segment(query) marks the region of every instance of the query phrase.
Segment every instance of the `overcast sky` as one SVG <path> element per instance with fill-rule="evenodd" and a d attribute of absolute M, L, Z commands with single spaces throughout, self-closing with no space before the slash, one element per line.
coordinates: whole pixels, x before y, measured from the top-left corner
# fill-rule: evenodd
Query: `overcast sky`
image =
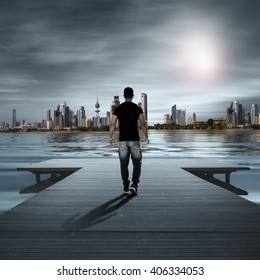
<path fill-rule="evenodd" d="M 206 120 L 212 117 L 226 117 L 226 108 L 237 98 L 248 110 L 253 102 L 260 106 L 260 0 L 254 0 L 115 0 L 0 0 L 0 121 L 11 121 L 11 110 L 17 109 L 17 120 L 40 121 L 45 118 L 47 109 L 55 110 L 58 104 L 65 101 L 75 113 L 80 106 L 84 106 L 89 117 L 94 116 L 95 104 L 98 94 L 102 116 L 108 111 L 114 95 L 119 95 L 122 102 L 123 89 L 127 86 L 132 86 L 135 92 L 134 102 L 139 103 L 142 91 L 148 94 L 149 123 L 162 123 L 164 114 L 170 113 L 171 106 L 176 104 L 179 109 L 186 109 L 188 116 L 196 112 L 198 120 Z"/>

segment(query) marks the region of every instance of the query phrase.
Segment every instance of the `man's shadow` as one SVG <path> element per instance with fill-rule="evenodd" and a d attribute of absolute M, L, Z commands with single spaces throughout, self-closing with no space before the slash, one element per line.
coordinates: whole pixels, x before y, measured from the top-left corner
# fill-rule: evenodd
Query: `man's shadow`
<path fill-rule="evenodd" d="M 126 195 L 122 194 L 122 195 L 110 200 L 103 204 L 97 207 L 86 214 L 85 215 L 79 214 L 74 215 L 74 216 L 69 219 L 63 224 L 63 228 L 67 229 L 68 230 L 74 230 L 78 229 L 87 228 L 99 223 L 100 223 L 116 215 L 115 211 L 124 205 L 131 200 L 134 196 L 135 195 Z"/>

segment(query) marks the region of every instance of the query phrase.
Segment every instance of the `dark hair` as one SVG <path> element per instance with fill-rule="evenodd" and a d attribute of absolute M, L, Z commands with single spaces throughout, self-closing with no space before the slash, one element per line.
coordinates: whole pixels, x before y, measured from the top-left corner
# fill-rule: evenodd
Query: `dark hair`
<path fill-rule="evenodd" d="M 134 94 L 134 92 L 132 88 L 130 87 L 126 87 L 124 90 L 124 98 L 133 98 Z"/>

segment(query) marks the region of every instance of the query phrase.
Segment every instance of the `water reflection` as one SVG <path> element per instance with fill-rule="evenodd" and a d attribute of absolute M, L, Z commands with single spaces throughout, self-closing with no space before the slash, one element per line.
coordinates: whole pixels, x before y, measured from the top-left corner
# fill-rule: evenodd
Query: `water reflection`
<path fill-rule="evenodd" d="M 65 155 L 76 156 L 95 156 L 99 155 L 108 156 L 114 153 L 114 149 L 108 143 L 108 132 L 90 133 L 78 132 L 68 133 L 70 132 L 65 133 L 61 132 L 62 133 L 48 133 L 45 139 L 45 141 L 49 144 L 48 148 L 48 152 L 53 154 L 57 156 Z"/>
<path fill-rule="evenodd" d="M 237 155 L 246 156 L 254 156 L 260 153 L 260 131 L 252 130 L 229 130 L 218 131 L 214 130 L 210 131 L 202 130 L 173 130 L 169 131 L 149 131 L 151 143 L 150 145 L 142 144 L 143 150 L 146 156 L 177 157 L 181 156 L 188 157 L 227 157 Z M 49 144 L 45 147 L 47 152 L 57 156 L 65 155 L 76 156 L 117 156 L 117 143 L 113 146 L 108 144 L 108 132 L 102 133 L 50 133 L 46 135 L 45 143 Z"/>
<path fill-rule="evenodd" d="M 54 133 L 47 133 L 46 138 L 46 142 L 51 143 L 78 143 L 86 141 L 84 139 L 85 135 L 80 133 L 72 133 L 56 132 Z"/>
<path fill-rule="evenodd" d="M 153 131 L 151 137 L 151 143 L 150 147 L 146 149 L 146 152 L 151 153 L 161 151 L 163 156 L 166 154 L 169 155 L 173 155 L 177 153 L 182 153 L 183 155 L 196 156 L 198 157 L 203 156 L 219 156 L 226 157 L 237 154 L 242 156 L 249 155 L 256 156 L 260 151 L 260 147 L 259 143 L 260 137 L 260 131 L 252 130 L 238 130 L 218 131 L 174 130 L 172 131 Z"/>
<path fill-rule="evenodd" d="M 166 157 L 218 157 L 227 158 L 231 156 L 252 157 L 251 161 L 257 161 L 256 157 L 260 151 L 260 131 L 256 130 L 225 130 L 221 131 L 191 130 L 173 130 L 165 131 L 149 130 L 149 137 L 151 141 L 150 145 L 142 144 L 143 150 L 145 155 L 151 157 Z M 108 132 L 100 133 L 59 133 L 19 133 L 1 134 L 0 139 L 1 143 L 0 148 L 0 153 L 2 158 L 13 158 L 19 160 L 21 158 L 46 157 L 81 157 L 104 156 L 117 156 L 117 144 L 111 146 L 108 142 Z"/>

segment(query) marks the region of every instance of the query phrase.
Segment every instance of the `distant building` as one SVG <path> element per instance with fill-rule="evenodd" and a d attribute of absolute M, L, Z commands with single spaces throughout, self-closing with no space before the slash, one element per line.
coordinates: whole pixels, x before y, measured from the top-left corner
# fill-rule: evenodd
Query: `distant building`
<path fill-rule="evenodd" d="M 176 124 L 182 125 L 186 125 L 186 110 L 181 109 L 177 109 L 179 110 L 176 110 Z"/>
<path fill-rule="evenodd" d="M 95 105 L 96 118 L 95 116 L 93 119 L 93 123 L 94 125 L 92 126 L 96 127 L 100 127 L 101 125 L 99 113 L 100 113 L 100 105 L 98 99 L 98 97 Z"/>
<path fill-rule="evenodd" d="M 66 105 L 66 102 L 63 103 L 57 106 L 57 110 L 54 111 L 54 126 L 57 127 L 62 128 L 66 127 L 70 127 L 71 125 L 70 116 L 71 118 L 71 113 L 69 109 L 69 106 Z"/>
<path fill-rule="evenodd" d="M 41 124 L 41 128 L 47 129 L 47 120 L 43 119 Z"/>
<path fill-rule="evenodd" d="M 245 125 L 249 125 L 251 121 L 251 118 L 250 113 L 246 112 L 243 112 L 243 124 Z"/>
<path fill-rule="evenodd" d="M 46 127 L 48 129 L 52 129 L 54 127 L 54 123 L 51 116 L 51 110 L 48 110 L 47 112 Z"/>
<path fill-rule="evenodd" d="M 111 103 L 110 109 L 110 113 L 109 124 L 108 124 L 109 126 L 112 120 L 113 113 L 116 107 L 118 107 L 120 104 L 119 96 L 114 96 L 114 98 Z M 117 125 L 118 127 L 118 122 Z"/>
<path fill-rule="evenodd" d="M 175 104 L 173 107 L 172 105 L 171 112 L 171 116 L 172 122 L 176 124 L 177 114 L 176 116 L 176 111 L 177 109 Z"/>
<path fill-rule="evenodd" d="M 227 125 L 242 125 L 243 123 L 243 111 L 242 104 L 240 104 L 239 100 L 235 100 L 235 101 L 231 103 L 229 108 L 227 108 Z"/>
<path fill-rule="evenodd" d="M 193 113 L 192 117 L 189 117 L 187 121 L 187 124 L 190 125 L 194 125 L 196 122 L 196 113 Z"/>
<path fill-rule="evenodd" d="M 102 117 L 101 116 L 100 121 L 101 126 L 107 126 L 107 117 Z"/>
<path fill-rule="evenodd" d="M 118 107 L 120 104 L 119 96 L 114 96 L 114 98 L 111 104 L 110 110 L 111 118 L 112 116 L 112 115 L 116 107 Z"/>
<path fill-rule="evenodd" d="M 16 111 L 14 108 L 12 111 L 12 120 L 11 127 L 16 127 L 17 125 L 16 115 Z"/>
<path fill-rule="evenodd" d="M 196 113 L 193 113 L 192 121 L 195 122 L 196 122 Z"/>
<path fill-rule="evenodd" d="M 86 127 L 86 115 L 85 111 L 84 106 L 81 106 L 79 110 L 77 112 L 77 126 L 80 127 Z"/>
<path fill-rule="evenodd" d="M 258 108 L 257 104 L 252 104 L 250 114 L 251 112 L 251 122 L 249 123 L 253 124 L 257 124 L 258 122 L 257 118 L 258 116 Z"/>
<path fill-rule="evenodd" d="M 70 119 L 71 125 L 71 127 L 78 127 L 78 120 L 76 115 L 72 115 L 74 116 L 71 116 L 71 121 Z M 83 124 L 86 123 L 86 118 L 84 121 L 83 119 Z"/>
<path fill-rule="evenodd" d="M 61 120 L 59 108 L 58 106 L 56 111 L 55 109 L 54 111 L 54 115 L 53 113 L 54 119 L 54 127 L 61 127 Z"/>
<path fill-rule="evenodd" d="M 106 124 L 104 125 L 109 126 L 110 125 L 110 121 L 111 113 L 108 111 L 107 110 L 106 117 Z"/>
<path fill-rule="evenodd" d="M 93 126 L 93 122 L 92 119 L 87 119 L 86 123 L 87 121 L 87 127 L 92 127 Z"/>
<path fill-rule="evenodd" d="M 169 124 L 172 123 L 171 116 L 170 114 L 165 114 L 164 117 L 164 122 L 165 124 Z"/>
<path fill-rule="evenodd" d="M 187 124 L 189 125 L 194 124 L 194 122 L 192 118 L 193 117 L 188 117 Z"/>
<path fill-rule="evenodd" d="M 64 104 L 63 111 L 64 109 L 64 126 L 67 127 L 71 127 L 70 120 L 70 115 L 71 117 L 69 106 L 66 105 L 66 101 Z"/>
<path fill-rule="evenodd" d="M 51 110 L 48 110 L 47 113 L 47 121 L 51 121 L 52 120 L 51 115 Z"/>

